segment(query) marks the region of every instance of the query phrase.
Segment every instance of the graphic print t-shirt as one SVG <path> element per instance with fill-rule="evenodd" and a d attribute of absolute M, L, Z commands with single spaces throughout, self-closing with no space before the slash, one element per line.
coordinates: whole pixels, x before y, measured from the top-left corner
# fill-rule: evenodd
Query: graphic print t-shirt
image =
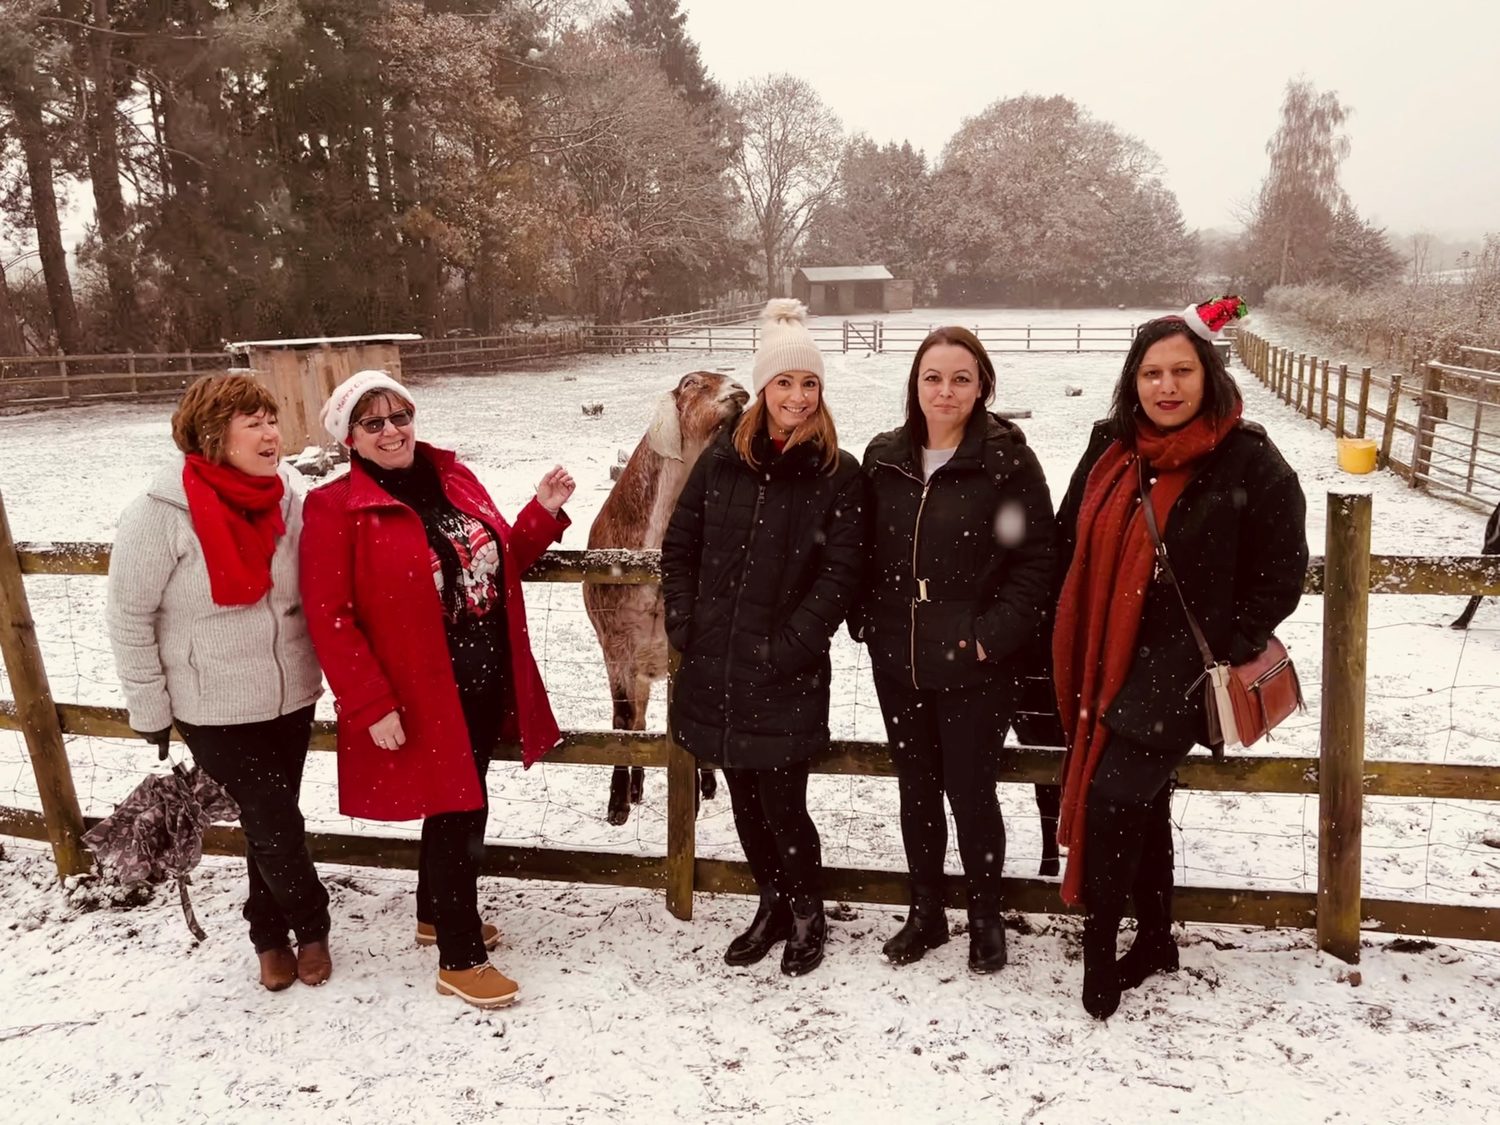
<path fill-rule="evenodd" d="M 500 547 L 489 528 L 481 521 L 450 506 L 435 516 L 437 527 L 454 546 L 460 567 L 459 578 L 462 585 L 462 615 L 474 620 L 482 619 L 503 602 Z M 441 598 L 445 594 L 443 569 L 437 553 L 429 548 L 434 584 Z"/>

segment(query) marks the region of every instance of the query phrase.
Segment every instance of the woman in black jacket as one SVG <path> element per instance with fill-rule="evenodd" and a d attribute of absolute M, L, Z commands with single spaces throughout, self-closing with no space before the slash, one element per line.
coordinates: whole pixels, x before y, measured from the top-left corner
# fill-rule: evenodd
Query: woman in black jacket
<path fill-rule="evenodd" d="M 995 368 L 979 339 L 963 328 L 937 328 L 922 342 L 909 373 L 906 425 L 872 439 L 863 460 L 872 495 L 872 567 L 850 632 L 867 644 L 899 784 L 902 834 L 911 878 L 911 910 L 902 929 L 883 946 L 893 964 L 908 964 L 949 939 L 942 889 L 947 840 L 944 792 L 952 806 L 968 892 L 971 969 L 996 972 L 1007 959 L 999 889 L 1005 851 L 1004 827 L 996 792 L 999 754 L 1017 706 L 1024 660 L 1042 619 L 1052 584 L 1054 521 L 1043 470 L 1018 427 L 985 410 L 995 390 Z"/>
<path fill-rule="evenodd" d="M 1062 897 L 1085 906 L 1083 1006 L 1103 1019 L 1117 1008 L 1121 994 L 1155 972 L 1176 970 L 1179 958 L 1170 931 L 1172 874 L 1169 778 L 1195 743 L 1209 744 L 1201 685 L 1203 662 L 1172 584 L 1159 572 L 1140 499 L 1146 491 L 1181 591 L 1217 660 L 1239 665 L 1255 656 L 1298 603 L 1307 563 L 1305 500 L 1297 478 L 1260 426 L 1241 421 L 1242 397 L 1211 342 L 1218 327 L 1244 311 L 1239 298 L 1226 298 L 1144 324 L 1126 358 L 1109 417 L 1097 424 L 1058 515 L 1068 569 L 1057 611 L 1053 655 L 1060 712 L 1068 743 L 1058 839 L 1070 850 Z M 1127 899 L 1133 896 L 1139 927 L 1130 951 L 1116 963 L 1116 938 Z"/>
<path fill-rule="evenodd" d="M 749 929 L 731 943 L 724 959 L 731 965 L 752 965 L 785 938 L 781 971 L 793 976 L 812 971 L 823 959 L 826 929 L 820 890 L 820 841 L 805 804 L 810 757 L 829 746 L 830 642 L 858 589 L 864 548 L 863 480 L 854 457 L 839 450 L 834 425 L 823 397 L 823 363 L 798 301 L 774 300 L 767 305 L 763 342 L 754 360 L 754 399 L 732 432 L 726 431 L 697 461 L 684 487 L 664 538 L 662 556 L 667 635 L 683 659 L 674 681 L 671 728 L 678 743 L 705 763 L 722 767 L 730 792 L 736 828 L 760 892 L 760 906 Z"/>

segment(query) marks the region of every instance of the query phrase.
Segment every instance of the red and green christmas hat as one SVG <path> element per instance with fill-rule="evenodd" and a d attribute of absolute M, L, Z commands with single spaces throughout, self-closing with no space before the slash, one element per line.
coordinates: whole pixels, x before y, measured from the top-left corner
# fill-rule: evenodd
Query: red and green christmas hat
<path fill-rule="evenodd" d="M 1244 317 L 1249 311 L 1246 303 L 1237 295 L 1227 295 L 1186 308 L 1181 316 L 1195 334 L 1208 341 L 1212 342 L 1230 321 Z"/>

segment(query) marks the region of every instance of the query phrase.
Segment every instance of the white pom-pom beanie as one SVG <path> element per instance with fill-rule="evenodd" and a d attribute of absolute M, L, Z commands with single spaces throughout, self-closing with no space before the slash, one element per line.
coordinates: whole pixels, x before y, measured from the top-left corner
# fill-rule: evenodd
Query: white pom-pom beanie
<path fill-rule="evenodd" d="M 349 444 L 352 411 L 360 399 L 371 390 L 386 390 L 408 403 L 413 403 L 414 399 L 408 390 L 385 371 L 372 369 L 356 372 L 336 387 L 320 412 L 320 421 L 327 433 L 339 444 Z"/>
<path fill-rule="evenodd" d="M 769 300 L 762 315 L 761 343 L 755 355 L 752 372 L 753 390 L 757 396 L 770 380 L 783 372 L 794 371 L 807 371 L 817 375 L 822 382 L 825 374 L 822 356 L 806 324 L 807 309 L 800 301 L 786 297 Z"/>

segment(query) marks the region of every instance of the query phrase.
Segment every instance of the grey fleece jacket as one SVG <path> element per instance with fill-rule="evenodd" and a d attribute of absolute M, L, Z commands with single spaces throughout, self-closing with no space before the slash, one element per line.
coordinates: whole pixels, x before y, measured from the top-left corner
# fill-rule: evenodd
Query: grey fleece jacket
<path fill-rule="evenodd" d="M 312 704 L 321 695 L 321 673 L 305 625 L 298 580 L 298 545 L 302 524 L 303 488 L 299 474 L 284 465 L 279 469 L 286 487 L 281 505 L 287 531 L 279 540 L 272 561 L 272 589 L 254 605 L 220 606 L 213 602 L 205 559 L 189 514 L 180 457 L 160 472 L 148 488 L 122 512 L 110 560 L 106 620 L 131 726 L 143 732 L 164 729 L 176 718 L 198 725 L 232 725 L 270 720 Z"/>

